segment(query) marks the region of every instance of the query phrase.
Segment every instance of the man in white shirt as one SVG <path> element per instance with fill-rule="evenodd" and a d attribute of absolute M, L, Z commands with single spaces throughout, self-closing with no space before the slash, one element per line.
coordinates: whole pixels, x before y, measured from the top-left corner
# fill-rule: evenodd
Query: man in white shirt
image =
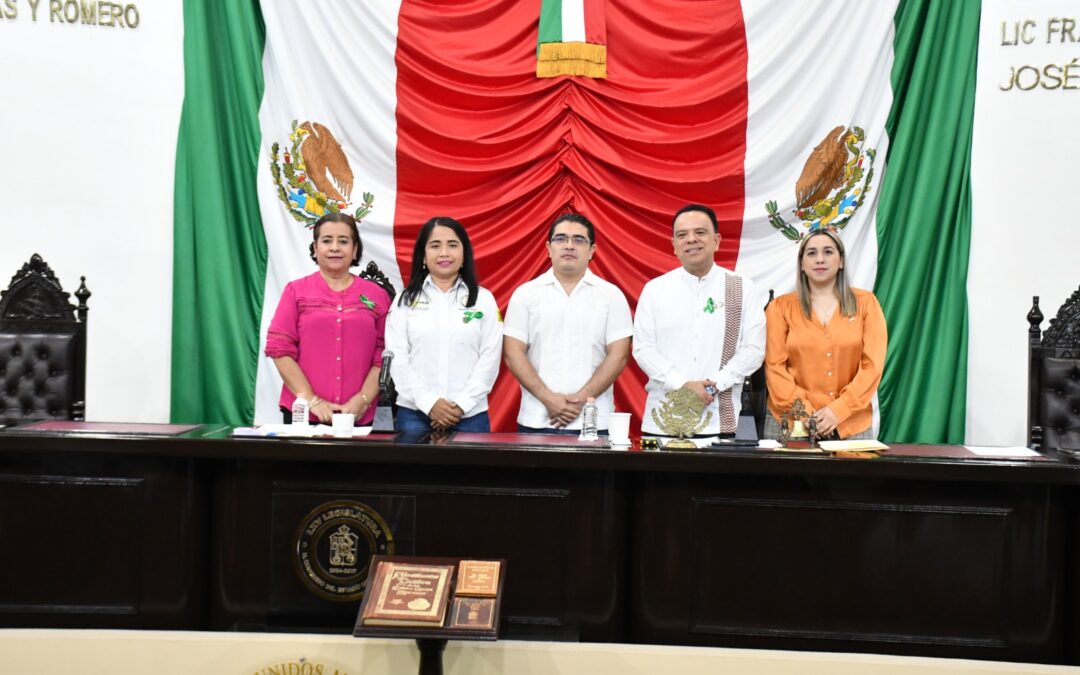
<path fill-rule="evenodd" d="M 646 434 L 663 434 L 652 415 L 669 392 L 684 387 L 694 392 L 714 412 L 709 426 L 701 431 L 701 435 L 734 434 L 741 406 L 740 396 L 743 380 L 761 366 L 764 357 L 765 335 L 764 303 L 752 281 L 716 265 L 714 259 L 721 239 L 715 214 L 709 207 L 693 204 L 681 208 L 673 218 L 673 248 L 682 266 L 648 282 L 640 295 L 634 323 L 634 358 L 648 377 L 647 398 L 642 430 Z"/>
<path fill-rule="evenodd" d="M 548 271 L 519 287 L 511 298 L 504 321 L 504 361 L 521 384 L 522 396 L 517 422 L 519 432 L 576 433 L 581 427 L 581 410 L 587 398 L 595 398 L 598 410 L 598 428 L 605 431 L 614 406 L 612 384 L 627 362 L 633 328 L 629 306 L 624 295 L 617 287 L 593 274 L 587 267 L 596 250 L 594 226 L 584 215 L 566 214 L 556 219 L 549 229 L 546 247 L 553 266 Z"/>

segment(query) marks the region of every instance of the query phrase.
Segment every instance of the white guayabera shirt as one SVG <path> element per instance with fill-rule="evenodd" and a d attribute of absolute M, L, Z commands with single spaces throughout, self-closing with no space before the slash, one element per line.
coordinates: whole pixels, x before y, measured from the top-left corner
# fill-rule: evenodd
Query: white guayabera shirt
<path fill-rule="evenodd" d="M 508 306 L 503 335 L 525 342 L 529 360 L 546 386 L 553 391 L 565 394 L 575 393 L 588 381 L 607 355 L 607 345 L 633 335 L 633 324 L 628 303 L 621 290 L 588 270 L 569 295 L 563 289 L 551 269 L 516 289 Z M 550 428 L 548 412 L 544 404 L 522 387 L 521 403 L 517 420 L 519 424 L 534 428 Z M 608 387 L 596 400 L 598 412 L 598 429 L 607 429 L 610 413 L 614 410 L 613 387 Z M 566 429 L 581 429 L 581 419 L 579 415 Z"/>
<path fill-rule="evenodd" d="M 646 434 L 660 434 L 661 430 L 652 419 L 652 411 L 661 405 L 667 393 L 690 381 L 710 379 L 715 382 L 720 396 L 731 397 L 736 420 L 741 408 L 740 396 L 744 379 L 760 367 L 763 361 L 765 342 L 764 300 L 750 279 L 743 276 L 740 330 L 734 353 L 728 364 L 721 369 L 721 357 L 725 335 L 725 298 L 727 280 L 737 275 L 714 264 L 708 274 L 700 279 L 680 267 L 648 282 L 640 294 L 635 321 L 634 358 L 648 377 L 647 398 L 642 428 Z M 719 434 L 719 415 L 715 414 L 704 434 Z"/>

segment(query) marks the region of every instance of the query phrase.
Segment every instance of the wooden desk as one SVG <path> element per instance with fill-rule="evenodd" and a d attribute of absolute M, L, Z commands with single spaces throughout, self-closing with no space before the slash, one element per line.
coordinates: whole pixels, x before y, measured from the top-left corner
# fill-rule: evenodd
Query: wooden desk
<path fill-rule="evenodd" d="M 300 581 L 290 548 L 299 523 L 311 509 L 340 498 L 370 503 L 391 520 L 400 555 L 507 558 L 508 572 L 502 627 L 503 637 L 875 652 L 1080 664 L 1078 537 L 1075 526 L 1080 466 L 1067 460 L 1020 461 L 955 458 L 955 449 L 898 447 L 883 458 L 864 460 L 792 455 L 643 452 L 316 440 L 231 439 L 226 430 L 209 427 L 177 437 L 34 435 L 8 430 L 0 439 L 0 625 L 327 631 L 350 631 L 358 603 L 335 603 L 311 593 Z"/>

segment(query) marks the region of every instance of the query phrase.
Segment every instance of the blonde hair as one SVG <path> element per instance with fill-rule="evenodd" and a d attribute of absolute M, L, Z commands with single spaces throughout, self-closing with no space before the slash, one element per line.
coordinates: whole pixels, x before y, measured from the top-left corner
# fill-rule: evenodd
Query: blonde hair
<path fill-rule="evenodd" d="M 820 229 L 808 234 L 802 241 L 799 247 L 797 262 L 797 279 L 796 288 L 800 306 L 805 317 L 810 320 L 812 316 L 809 282 L 807 276 L 802 268 L 803 258 L 809 241 L 816 236 L 823 235 L 828 237 L 834 244 L 840 257 L 841 264 L 847 259 L 844 246 L 837 233 L 827 229 Z M 857 301 L 848 281 L 846 273 L 846 267 L 840 267 L 834 282 L 834 291 L 838 299 L 841 316 L 851 317 L 857 313 Z"/>

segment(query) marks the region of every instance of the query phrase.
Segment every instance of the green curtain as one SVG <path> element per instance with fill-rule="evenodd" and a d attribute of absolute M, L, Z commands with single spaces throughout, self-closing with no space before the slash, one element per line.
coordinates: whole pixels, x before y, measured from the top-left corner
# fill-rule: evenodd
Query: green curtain
<path fill-rule="evenodd" d="M 258 113 L 264 90 L 262 70 L 265 30 L 257 1 L 184 0 L 184 46 L 185 92 L 178 141 L 174 201 L 174 265 L 171 413 L 173 422 L 216 422 L 244 425 L 252 421 L 261 313 L 267 254 L 255 188 L 260 136 Z"/>
<path fill-rule="evenodd" d="M 980 12 L 979 0 L 901 0 L 895 19 L 896 32 L 892 78 L 894 102 L 886 125 L 890 140 L 886 175 L 877 214 L 879 257 L 875 290 L 882 304 L 889 327 L 889 349 L 879 394 L 881 406 L 881 439 L 894 442 L 963 443 L 965 434 L 968 324 L 966 289 L 971 227 L 970 167 Z"/>

